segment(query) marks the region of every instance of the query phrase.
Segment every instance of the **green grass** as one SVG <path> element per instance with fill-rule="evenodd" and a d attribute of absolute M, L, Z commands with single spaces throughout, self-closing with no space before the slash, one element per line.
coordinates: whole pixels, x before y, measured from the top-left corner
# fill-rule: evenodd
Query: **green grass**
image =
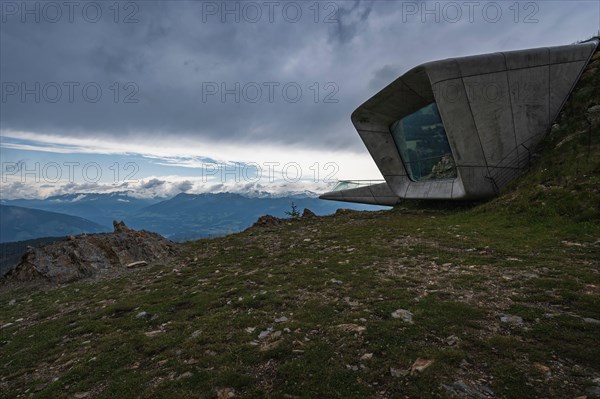
<path fill-rule="evenodd" d="M 181 257 L 168 265 L 158 265 L 106 280 L 86 280 L 58 287 L 6 287 L 0 295 L 2 323 L 16 323 L 2 330 L 1 396 L 9 398 L 31 395 L 42 398 L 72 397 L 77 393 L 89 392 L 90 397 L 216 397 L 216 389 L 231 388 L 242 397 L 371 397 L 375 396 L 452 397 L 442 386 L 458 380 L 489 386 L 499 397 L 558 397 L 581 394 L 598 373 L 598 326 L 583 322 L 580 316 L 600 319 L 598 300 L 598 247 L 592 244 L 600 229 L 594 224 L 559 219 L 538 224 L 518 219 L 511 220 L 478 208 L 453 211 L 409 212 L 359 213 L 294 222 L 289 226 L 255 229 L 223 238 L 187 244 Z M 435 361 L 422 373 L 393 378 L 390 368 L 407 370 L 418 357 Z M 510 326 L 499 321 L 501 312 L 523 317 L 524 326 Z M 413 312 L 413 325 L 390 317 L 399 308 Z M 282 338 L 258 341 L 258 334 L 271 326 Z M 533 363 L 547 365 L 558 377 L 540 376 Z M 362 331 L 344 330 L 344 323 L 367 328 Z M 135 317 L 142 309 L 156 318 L 139 319 Z M 565 245 L 562 241 L 591 243 L 587 246 Z M 445 340 L 455 335 L 459 342 L 451 347 Z M 289 321 L 275 324 L 274 319 L 286 315 Z M 373 353 L 372 359 L 360 360 L 365 353 Z M 568 385 L 560 384 L 551 378 L 572 382 Z"/>

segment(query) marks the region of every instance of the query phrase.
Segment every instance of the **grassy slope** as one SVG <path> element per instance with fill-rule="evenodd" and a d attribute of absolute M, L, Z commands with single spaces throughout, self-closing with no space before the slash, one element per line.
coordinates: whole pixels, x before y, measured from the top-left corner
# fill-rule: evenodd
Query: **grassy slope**
<path fill-rule="evenodd" d="M 414 208 L 373 213 L 353 213 L 299 221 L 272 228 L 256 228 L 220 239 L 191 242 L 180 260 L 103 280 L 83 281 L 65 286 L 40 289 L 4 287 L 0 295 L 0 324 L 15 323 L 0 330 L 0 397 L 111 397 L 184 398 L 217 397 L 217 389 L 232 388 L 238 397 L 362 398 L 367 397 L 453 397 L 444 383 L 466 398 L 465 389 L 482 396 L 491 389 L 498 398 L 575 397 L 600 384 L 600 326 L 584 321 L 581 317 L 600 318 L 599 236 L 599 128 L 586 122 L 586 111 L 592 104 L 600 104 L 600 74 L 597 59 L 584 77 L 542 153 L 529 172 L 497 199 L 482 205 L 457 210 Z M 395 378 L 389 369 L 407 369 L 418 357 L 435 361 L 425 372 Z M 400 307 L 414 314 L 414 324 L 390 317 Z M 258 333 L 272 326 L 282 337 L 257 340 Z M 523 317 L 523 326 L 499 321 L 504 313 Z M 135 318 L 140 310 L 157 316 L 153 319 Z M 453 335 L 459 339 L 457 345 L 448 345 L 447 338 Z M 277 324 L 274 319 L 285 315 L 289 321 Z M 372 359 L 360 359 L 365 353 L 373 353 Z"/>

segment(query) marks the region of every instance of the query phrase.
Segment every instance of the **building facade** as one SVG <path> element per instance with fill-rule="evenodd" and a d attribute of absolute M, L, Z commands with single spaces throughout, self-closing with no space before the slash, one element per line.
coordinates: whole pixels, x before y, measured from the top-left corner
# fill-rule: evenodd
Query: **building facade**
<path fill-rule="evenodd" d="M 517 177 L 530 161 L 533 151 L 548 132 L 598 46 L 598 38 L 585 42 L 564 46 L 488 54 L 430 62 L 416 67 L 394 81 L 355 110 L 351 118 L 355 127 L 386 181 L 376 184 L 343 182 L 334 191 L 321 195 L 323 199 L 393 206 L 400 198 L 461 200 L 489 198 L 497 195 L 504 186 Z"/>

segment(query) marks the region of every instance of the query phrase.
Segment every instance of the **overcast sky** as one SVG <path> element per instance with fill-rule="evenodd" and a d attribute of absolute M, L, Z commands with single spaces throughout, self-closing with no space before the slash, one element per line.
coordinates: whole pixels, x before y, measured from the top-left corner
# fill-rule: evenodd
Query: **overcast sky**
<path fill-rule="evenodd" d="M 106 2 L 2 2 L 0 10 L 1 154 L 3 164 L 17 163 L 35 171 L 34 163 L 95 162 L 101 165 L 103 178 L 91 182 L 141 189 L 153 179 L 164 182 L 163 194 L 214 189 L 218 178 L 202 179 L 206 162 L 255 163 L 265 168 L 265 163 L 278 162 L 274 169 L 280 172 L 286 163 L 297 163 L 303 171 L 299 183 L 311 189 L 305 181 L 331 174 L 336 178 L 381 178 L 350 121 L 351 111 L 404 72 L 421 63 L 437 59 L 526 48 L 567 44 L 598 34 L 600 23 L 600 2 L 594 1 L 480 2 L 326 1 L 322 2 L 152 1 Z M 68 185 L 65 166 L 60 179 L 17 180 L 3 167 L 2 197 L 35 196 L 84 188 L 80 179 Z M 115 177 L 107 168 L 117 162 L 122 170 L 127 162 L 136 162 L 136 184 Z"/>

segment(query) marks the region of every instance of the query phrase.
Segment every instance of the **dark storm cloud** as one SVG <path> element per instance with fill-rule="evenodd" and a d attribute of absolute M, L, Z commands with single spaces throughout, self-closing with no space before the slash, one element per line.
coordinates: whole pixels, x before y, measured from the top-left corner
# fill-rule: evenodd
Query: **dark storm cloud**
<path fill-rule="evenodd" d="M 100 184 L 93 182 L 78 183 L 74 182 L 68 182 L 68 183 L 61 185 L 61 189 L 66 193 L 75 193 L 80 192 L 91 191 L 96 190 L 102 187 Z"/>
<path fill-rule="evenodd" d="M 368 5 L 361 7 L 361 0 L 355 0 L 349 8 L 345 3 L 338 3 L 337 10 L 337 15 L 336 22 L 331 30 L 331 38 L 338 41 L 343 44 L 353 39 L 358 32 L 359 28 L 366 22 L 372 10 L 372 0 L 368 2 Z"/>
<path fill-rule="evenodd" d="M 538 23 L 515 23 L 507 4 L 502 20 L 492 23 L 485 20 L 477 12 L 475 23 L 470 23 L 465 15 L 458 23 L 422 21 L 420 15 L 408 15 L 402 1 L 334 1 L 336 13 L 331 21 L 329 2 L 323 2 L 318 15 L 309 7 L 313 2 L 294 3 L 302 8 L 302 17 L 295 23 L 281 13 L 286 3 L 281 1 L 270 22 L 268 12 L 263 6 L 260 21 L 252 23 L 250 14 L 235 16 L 207 11 L 207 4 L 244 8 L 248 2 L 134 2 L 120 3 L 120 12 L 117 18 L 109 8 L 112 2 L 102 3 L 103 17 L 94 24 L 81 18 L 82 2 L 73 22 L 64 17 L 58 22 L 21 20 L 21 15 L 2 15 L 0 42 L 0 66 L 2 86 L 1 129 L 119 140 L 126 150 L 128 142 L 176 141 L 180 138 L 198 138 L 200 143 L 216 140 L 238 145 L 269 143 L 301 148 L 364 151 L 361 141 L 353 131 L 349 116 L 353 109 L 407 69 L 420 63 L 439 58 L 538 46 L 569 43 L 595 33 L 598 28 L 598 4 L 594 2 L 539 2 Z M 291 82 L 302 89 L 302 98 L 297 103 L 283 97 L 282 87 Z M 265 82 L 278 83 L 273 101 L 268 101 L 269 90 Z M 261 101 L 252 102 L 257 85 L 262 89 Z M 221 96 L 221 88 L 238 91 L 239 99 L 233 94 Z M 136 23 L 123 23 L 133 10 Z M 215 95 L 207 95 L 207 88 L 219 90 Z M 55 102 L 57 87 L 62 90 L 62 96 Z M 138 9 L 125 9 L 125 4 L 134 4 Z M 26 3 L 3 1 L 20 7 Z M 208 152 L 199 145 L 198 155 Z"/>
<path fill-rule="evenodd" d="M 369 83 L 369 87 L 375 91 L 380 90 L 401 75 L 402 67 L 399 65 L 384 65 L 382 68 L 378 69 L 374 72 L 372 77 Z"/>
<path fill-rule="evenodd" d="M 177 184 L 176 187 L 177 190 L 182 192 L 186 192 L 192 189 L 193 187 L 193 183 L 190 181 L 188 179 Z"/>
<path fill-rule="evenodd" d="M 161 186 L 165 184 L 167 182 L 165 181 L 154 178 L 142 184 L 141 183 L 141 188 L 146 189 L 153 189 Z"/>

